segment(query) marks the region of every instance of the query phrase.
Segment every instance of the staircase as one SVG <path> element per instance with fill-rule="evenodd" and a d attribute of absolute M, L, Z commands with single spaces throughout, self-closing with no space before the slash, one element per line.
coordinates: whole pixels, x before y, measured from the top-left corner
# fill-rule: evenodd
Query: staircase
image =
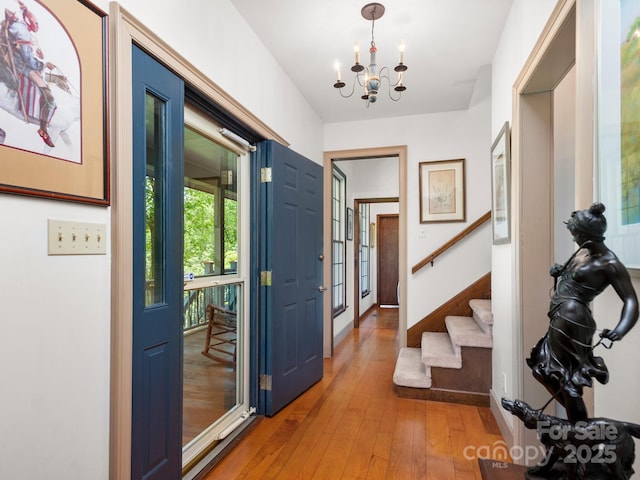
<path fill-rule="evenodd" d="M 450 316 L 445 317 L 446 332 L 422 332 L 421 348 L 403 347 L 399 354 L 393 378 L 396 393 L 402 397 L 415 398 L 483 406 L 489 406 L 489 391 L 491 387 L 492 368 L 491 359 L 493 315 L 491 308 L 491 300 L 473 299 L 468 302 L 472 312 L 472 317 Z"/>

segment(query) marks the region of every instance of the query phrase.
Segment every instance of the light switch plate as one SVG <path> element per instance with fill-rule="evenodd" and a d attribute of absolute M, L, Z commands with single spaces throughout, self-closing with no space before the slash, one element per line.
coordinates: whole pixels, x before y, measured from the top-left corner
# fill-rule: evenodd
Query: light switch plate
<path fill-rule="evenodd" d="M 48 219 L 48 255 L 106 255 L 106 225 L 93 223 L 68 221 Z"/>

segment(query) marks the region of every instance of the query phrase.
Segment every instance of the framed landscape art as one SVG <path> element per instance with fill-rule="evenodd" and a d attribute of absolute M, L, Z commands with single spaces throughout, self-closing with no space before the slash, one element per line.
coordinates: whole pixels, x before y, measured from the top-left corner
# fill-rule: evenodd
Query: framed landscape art
<path fill-rule="evenodd" d="M 450 222 L 465 221 L 465 176 L 464 159 L 423 162 L 419 164 L 420 221 L 420 223 L 439 222 Z"/>
<path fill-rule="evenodd" d="M 503 126 L 492 145 L 491 150 L 492 190 L 492 224 L 493 244 L 500 244 L 509 243 L 511 238 L 510 231 L 511 216 L 510 211 L 510 137 L 509 122 L 505 122 Z"/>

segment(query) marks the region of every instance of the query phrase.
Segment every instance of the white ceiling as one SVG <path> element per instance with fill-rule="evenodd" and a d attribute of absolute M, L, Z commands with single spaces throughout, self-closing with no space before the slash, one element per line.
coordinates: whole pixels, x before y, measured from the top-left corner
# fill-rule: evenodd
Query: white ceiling
<path fill-rule="evenodd" d="M 362 87 L 351 98 L 343 99 L 333 85 L 336 80 L 334 64 L 338 59 L 342 66 L 342 76 L 347 85 L 343 90 L 351 91 L 352 75 L 350 68 L 354 61 L 353 44 L 359 42 L 362 64 L 368 64 L 368 50 L 371 37 L 371 22 L 362 18 L 361 9 L 369 0 L 231 0 L 238 10 L 325 123 L 348 121 L 468 109 L 476 77 L 481 67 L 491 62 L 513 0 L 382 0 L 386 12 L 375 24 L 375 41 L 378 51 L 378 67 L 387 66 L 392 70 L 399 58 L 398 47 L 401 40 L 406 44 L 405 63 L 408 67 L 403 80 L 407 87 L 399 102 L 389 100 L 385 83 L 381 89 L 378 101 L 367 109 L 361 97 Z M 391 71 L 393 81 L 397 75 Z"/>

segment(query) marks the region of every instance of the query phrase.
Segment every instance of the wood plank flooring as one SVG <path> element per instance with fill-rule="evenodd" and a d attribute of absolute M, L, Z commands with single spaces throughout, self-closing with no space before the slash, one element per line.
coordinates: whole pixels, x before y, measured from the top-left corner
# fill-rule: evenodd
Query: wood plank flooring
<path fill-rule="evenodd" d="M 205 480 L 230 479 L 388 479 L 481 480 L 478 462 L 473 456 L 476 446 L 490 446 L 503 440 L 489 408 L 398 398 L 393 392 L 392 376 L 397 356 L 397 309 L 376 309 L 335 348 L 333 359 L 325 359 L 323 379 L 272 418 L 265 418 L 225 456 L 207 476 Z"/>

